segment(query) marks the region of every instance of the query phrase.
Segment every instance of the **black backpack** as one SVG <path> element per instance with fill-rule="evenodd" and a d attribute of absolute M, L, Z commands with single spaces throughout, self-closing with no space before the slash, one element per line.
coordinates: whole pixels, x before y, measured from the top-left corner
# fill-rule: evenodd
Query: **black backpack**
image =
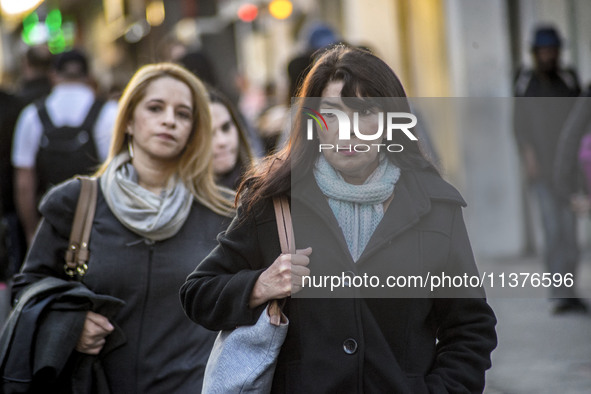
<path fill-rule="evenodd" d="M 48 116 L 45 100 L 36 102 L 39 118 L 42 124 L 43 130 L 36 159 L 37 195 L 41 196 L 51 187 L 76 175 L 89 175 L 97 170 L 101 162 L 98 156 L 93 135 L 93 128 L 105 101 L 95 100 L 82 124 L 78 127 L 66 126 L 56 127 Z"/>

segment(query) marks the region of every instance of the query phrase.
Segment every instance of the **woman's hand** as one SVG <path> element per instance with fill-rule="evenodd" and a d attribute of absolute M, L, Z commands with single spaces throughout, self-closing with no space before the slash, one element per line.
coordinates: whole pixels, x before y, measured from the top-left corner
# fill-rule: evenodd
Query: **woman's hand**
<path fill-rule="evenodd" d="M 75 349 L 79 352 L 92 355 L 98 355 L 106 341 L 106 337 L 114 330 L 113 326 L 105 316 L 89 311 L 88 310 L 82 332 Z"/>
<path fill-rule="evenodd" d="M 269 268 L 266 269 L 258 278 L 252 291 L 249 306 L 254 308 L 272 299 L 282 299 L 298 292 L 302 289 L 302 276 L 309 276 L 310 270 L 306 267 L 309 263 L 309 257 L 312 252 L 312 247 L 301 250 L 297 250 L 295 254 L 283 254 L 278 257 Z"/>

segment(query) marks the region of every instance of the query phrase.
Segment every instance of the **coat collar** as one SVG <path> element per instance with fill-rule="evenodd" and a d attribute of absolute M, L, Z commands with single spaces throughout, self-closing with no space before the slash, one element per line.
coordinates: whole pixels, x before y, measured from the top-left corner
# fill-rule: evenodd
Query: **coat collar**
<path fill-rule="evenodd" d="M 356 264 L 361 264 L 385 244 L 413 226 L 432 209 L 432 201 L 441 201 L 464 206 L 465 202 L 458 191 L 452 186 L 446 182 L 437 174 L 425 171 L 403 170 L 400 178 L 395 187 L 394 196 L 384 216 Z M 338 223 L 326 199 L 323 195 L 312 176 L 307 176 L 294 183 L 291 190 L 292 203 L 296 201 L 300 202 L 310 209 L 324 221 L 339 241 L 340 247 L 347 251 L 346 242 Z"/>

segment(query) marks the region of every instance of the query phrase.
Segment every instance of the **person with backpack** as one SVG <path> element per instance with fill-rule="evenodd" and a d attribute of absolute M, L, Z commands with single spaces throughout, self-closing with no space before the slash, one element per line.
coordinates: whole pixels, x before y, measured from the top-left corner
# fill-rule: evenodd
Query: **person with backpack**
<path fill-rule="evenodd" d="M 47 98 L 35 101 L 23 109 L 16 124 L 11 158 L 15 173 L 15 191 L 17 212 L 24 228 L 29 245 L 34 234 L 39 218 L 36 207 L 41 197 L 50 187 L 78 174 L 89 174 L 95 171 L 101 162 L 106 158 L 118 104 L 114 102 L 104 102 L 97 98 L 90 84 L 88 60 L 80 50 L 72 50 L 56 56 L 52 75 L 54 86 Z"/>

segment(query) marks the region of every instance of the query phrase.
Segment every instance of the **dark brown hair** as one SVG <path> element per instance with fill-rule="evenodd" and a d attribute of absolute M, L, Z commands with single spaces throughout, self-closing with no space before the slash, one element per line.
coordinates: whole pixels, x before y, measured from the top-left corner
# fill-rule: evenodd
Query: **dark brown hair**
<path fill-rule="evenodd" d="M 248 132 L 245 124 L 234 105 L 232 103 L 226 96 L 216 89 L 206 84 L 209 96 L 210 103 L 218 103 L 222 105 L 227 109 L 232 121 L 237 129 L 239 141 L 239 148 L 238 161 L 245 171 L 251 167 L 254 158 L 248 137 Z"/>
<path fill-rule="evenodd" d="M 399 110 L 410 112 L 407 101 L 400 99 L 406 97 L 403 86 L 391 68 L 383 61 L 366 50 L 340 45 L 325 49 L 319 56 L 303 83 L 297 97 L 306 98 L 306 105 L 318 107 L 320 98 L 327 84 L 334 81 L 344 81 L 340 97 L 392 98 L 392 105 Z M 252 169 L 239 187 L 237 196 L 241 201 L 247 212 L 260 200 L 288 193 L 291 187 L 292 182 L 311 173 L 319 154 L 318 143 L 310 143 L 306 139 L 305 123 L 302 114 L 303 103 L 296 103 L 289 142 L 285 147 L 275 154 L 267 158 L 258 166 Z M 404 151 L 396 153 L 386 152 L 387 158 L 402 169 L 411 169 L 424 168 L 437 172 L 422 154 L 416 141 L 410 141 L 400 133 L 394 133 L 392 143 L 399 144 L 404 142 Z M 400 108 L 402 102 L 404 108 Z"/>

